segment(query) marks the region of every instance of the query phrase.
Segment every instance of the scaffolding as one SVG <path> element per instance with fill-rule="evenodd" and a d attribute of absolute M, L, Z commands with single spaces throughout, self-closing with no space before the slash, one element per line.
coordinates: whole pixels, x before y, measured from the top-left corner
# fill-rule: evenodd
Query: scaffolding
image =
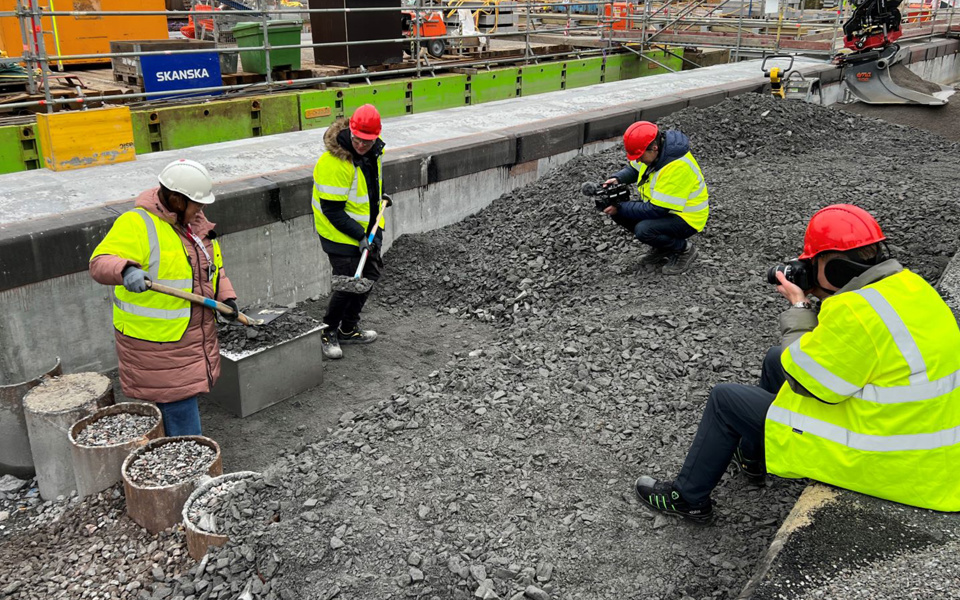
<path fill-rule="evenodd" d="M 398 7 L 338 8 L 309 8 L 292 1 L 251 0 L 219 2 L 215 13 L 200 10 L 196 0 L 189 10 L 56 11 L 52 0 L 15 0 L 15 10 L 0 10 L 0 21 L 15 19 L 20 39 L 6 42 L 8 57 L 0 59 L 0 67 L 23 65 L 26 99 L 0 103 L 0 108 L 52 111 L 71 105 L 82 105 L 170 101 L 171 92 L 125 91 L 118 93 L 87 93 L 78 85 L 72 97 L 53 97 L 50 82 L 63 78 L 68 65 L 86 60 L 137 61 L 144 57 L 198 54 L 237 55 L 237 46 L 221 43 L 217 28 L 223 19 L 257 20 L 266 32 L 275 20 L 308 20 L 314 15 L 342 19 L 347 11 L 373 17 L 385 11 L 412 11 L 415 20 L 441 9 L 448 18 L 463 9 L 475 17 L 476 30 L 448 32 L 441 36 L 423 37 L 420 27 L 412 27 L 410 35 L 373 40 L 302 43 L 286 45 L 271 44 L 270 35 L 263 35 L 262 45 L 241 48 L 243 52 L 262 50 L 266 68 L 262 81 L 184 89 L 182 95 L 258 93 L 339 84 L 396 76 L 429 77 L 470 68 L 486 69 L 505 64 L 535 64 L 552 59 L 606 56 L 615 52 L 631 52 L 670 70 L 675 70 L 655 58 L 682 48 L 711 49 L 722 52 L 726 62 L 783 53 L 831 57 L 843 46 L 841 26 L 847 17 L 847 4 L 829 0 L 647 0 L 598 2 L 511 0 L 444 0 L 443 4 L 428 0 L 406 0 Z M 58 19 L 97 18 L 158 18 L 183 21 L 209 19 L 213 13 L 214 47 L 167 50 L 63 54 L 50 46 L 50 25 Z M 325 76 L 312 71 L 309 76 L 293 79 L 276 72 L 270 62 L 273 51 L 373 44 L 403 43 L 411 58 L 406 63 L 386 69 L 376 64 Z M 960 19 L 955 19 L 956 7 L 941 8 L 940 2 L 926 0 L 904 7 L 903 40 L 918 40 L 960 32 Z M 464 50 L 455 56 L 438 60 L 423 51 L 432 39 L 442 39 L 448 47 L 463 49 L 481 39 L 489 44 L 510 42 L 521 46 L 514 54 Z M 509 27 L 502 26 L 501 15 L 513 14 Z M 685 67 L 700 66 L 682 55 Z"/>

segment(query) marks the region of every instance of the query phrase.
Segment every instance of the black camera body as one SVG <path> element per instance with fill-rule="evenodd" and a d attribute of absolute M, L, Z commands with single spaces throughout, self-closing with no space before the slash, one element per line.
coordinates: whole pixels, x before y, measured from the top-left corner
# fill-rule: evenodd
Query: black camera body
<path fill-rule="evenodd" d="M 776 275 L 777 272 L 782 272 L 787 280 L 805 291 L 812 289 L 816 284 L 816 273 L 812 262 L 803 260 L 794 260 L 782 264 L 776 265 L 770 268 L 767 273 L 767 280 L 769 284 L 780 285 Z"/>
<path fill-rule="evenodd" d="M 587 182 L 582 184 L 581 189 L 581 193 L 594 199 L 595 206 L 598 211 L 602 211 L 611 206 L 619 206 L 621 202 L 629 201 L 629 189 L 627 184 L 619 183 L 610 185 L 605 188 L 602 183 Z"/>

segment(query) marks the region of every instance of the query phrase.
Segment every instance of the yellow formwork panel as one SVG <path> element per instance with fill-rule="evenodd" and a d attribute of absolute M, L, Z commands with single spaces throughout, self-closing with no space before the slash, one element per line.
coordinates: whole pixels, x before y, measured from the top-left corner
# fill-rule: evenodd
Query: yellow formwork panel
<path fill-rule="evenodd" d="M 131 161 L 136 157 L 130 109 L 126 106 L 37 115 L 37 126 L 42 148 L 42 166 L 55 171 L 61 171 Z"/>

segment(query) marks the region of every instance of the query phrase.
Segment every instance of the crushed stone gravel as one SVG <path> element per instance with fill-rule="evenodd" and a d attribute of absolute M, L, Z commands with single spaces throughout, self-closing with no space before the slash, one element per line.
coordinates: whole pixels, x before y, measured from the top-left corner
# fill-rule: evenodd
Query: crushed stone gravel
<path fill-rule="evenodd" d="M 359 413 L 346 413 L 328 437 L 296 446 L 264 473 L 265 487 L 234 496 L 223 507 L 276 503 L 275 519 L 235 527 L 229 543 L 194 564 L 172 556 L 146 562 L 138 552 L 123 566 L 72 561 L 65 548 L 84 547 L 83 526 L 103 508 L 79 506 L 67 512 L 69 522 L 45 530 L 60 543 L 43 542 L 55 561 L 22 574 L 9 543 L 0 546 L 0 588 L 22 582 L 11 598 L 29 598 L 34 584 L 53 598 L 80 571 L 88 593 L 111 598 L 119 572 L 143 587 L 120 597 L 270 600 L 355 598 L 631 600 L 736 598 L 804 484 L 773 477 L 764 489 L 727 475 L 714 493 L 719 518 L 710 528 L 689 526 L 645 510 L 636 501 L 631 484 L 640 473 L 672 478 L 681 466 L 711 386 L 722 382 L 756 382 L 764 351 L 777 341 L 775 320 L 785 303 L 763 279 L 768 266 L 799 254 L 806 222 L 816 209 L 835 202 L 854 202 L 875 213 L 902 262 L 934 282 L 957 247 L 958 146 L 936 136 L 835 110 L 748 94 L 704 110 L 686 109 L 661 121 L 687 132 L 711 190 L 711 219 L 697 240 L 701 253 L 689 274 L 671 278 L 639 262 L 646 249 L 578 193 L 582 182 L 600 180 L 625 164 L 622 148 L 576 158 L 452 227 L 396 240 L 385 277 L 371 298 L 396 310 L 425 306 L 461 319 L 482 321 L 497 329 L 496 340 L 480 347 L 465 346 L 441 368 L 400 387 L 386 387 L 384 401 Z M 133 550 L 104 543 L 111 557 Z"/>
<path fill-rule="evenodd" d="M 195 479 L 207 472 L 216 457 L 215 449 L 191 440 L 182 440 L 166 443 L 141 454 L 127 467 L 127 474 L 131 482 L 144 487 L 162 487 Z"/>
<path fill-rule="evenodd" d="M 220 325 L 218 338 L 222 350 L 234 354 L 253 351 L 274 346 L 282 342 L 293 339 L 319 326 L 320 322 L 310 316 L 291 310 L 266 325 L 255 327 L 249 327 L 236 323 L 226 323 Z"/>
<path fill-rule="evenodd" d="M 154 417 L 126 413 L 104 416 L 86 427 L 76 436 L 76 443 L 83 446 L 104 446 L 124 443 L 139 438 L 146 434 L 158 423 Z"/>

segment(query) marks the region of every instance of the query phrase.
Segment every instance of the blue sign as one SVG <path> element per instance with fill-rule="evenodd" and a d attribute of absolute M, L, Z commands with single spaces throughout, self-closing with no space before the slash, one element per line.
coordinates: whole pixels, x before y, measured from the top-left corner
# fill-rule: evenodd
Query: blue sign
<path fill-rule="evenodd" d="M 220 91 L 206 92 L 199 94 L 184 93 L 194 89 L 222 86 L 219 55 L 215 52 L 190 54 L 140 56 L 140 64 L 145 92 L 155 92 L 168 91 L 172 93 L 148 97 L 148 99 L 176 97 L 186 97 L 209 94 L 220 94 Z"/>

